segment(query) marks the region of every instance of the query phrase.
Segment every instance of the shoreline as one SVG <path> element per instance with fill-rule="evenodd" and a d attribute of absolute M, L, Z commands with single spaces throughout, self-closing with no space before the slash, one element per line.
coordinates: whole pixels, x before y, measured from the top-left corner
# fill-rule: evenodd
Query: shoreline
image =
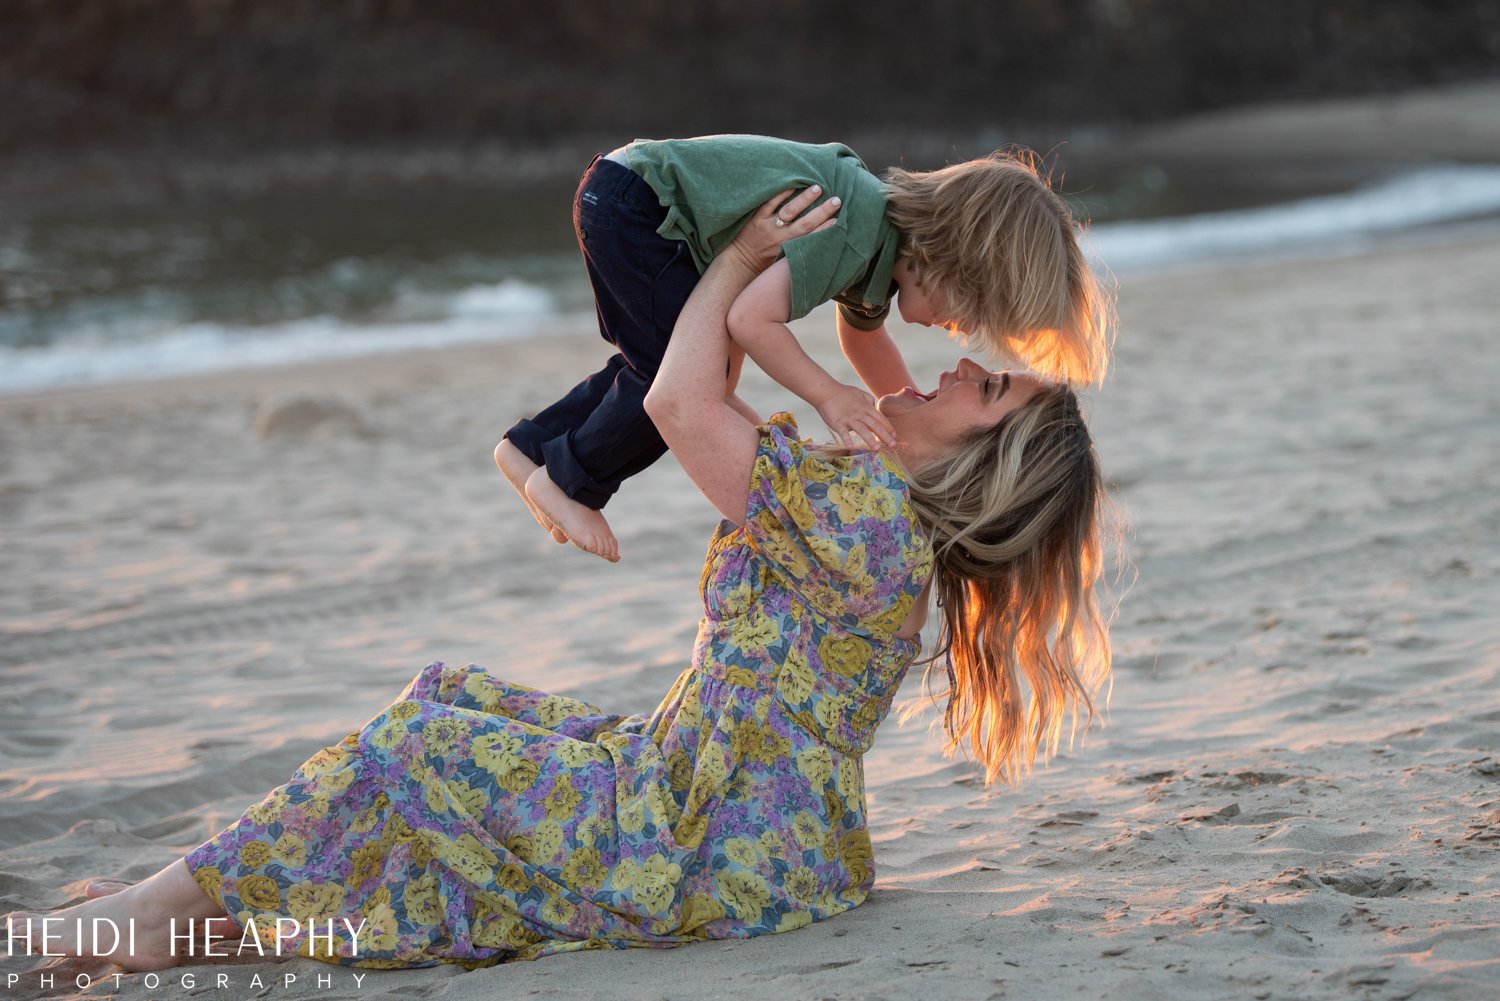
<path fill-rule="evenodd" d="M 394 387 L 411 378 L 411 370 L 435 372 L 471 365 L 483 366 L 512 345 L 525 354 L 607 354 L 590 314 L 562 314 L 548 319 L 549 332 L 426 347 L 417 345 L 360 354 L 309 358 L 268 364 L 146 377 L 127 377 L 88 382 L 0 390 L 0 413 L 8 406 L 53 400 L 67 403 L 126 397 L 139 393 L 172 394 L 189 400 L 253 386 L 260 395 L 310 393 L 349 377 L 369 386 Z M 1135 287 L 1175 281 L 1185 277 L 1273 271 L 1297 263 L 1312 265 L 1406 254 L 1428 249 L 1487 247 L 1500 241 L 1500 214 L 1480 218 L 1432 224 L 1300 248 L 1277 248 L 1156 266 L 1144 274 L 1127 273 L 1119 280 Z M 823 324 L 830 309 L 825 305 L 794 325 L 795 329 Z"/>

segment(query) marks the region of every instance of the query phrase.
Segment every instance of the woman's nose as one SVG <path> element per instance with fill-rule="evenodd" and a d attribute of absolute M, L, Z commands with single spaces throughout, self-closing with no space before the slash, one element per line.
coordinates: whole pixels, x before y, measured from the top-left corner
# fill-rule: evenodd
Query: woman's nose
<path fill-rule="evenodd" d="M 960 359 L 955 374 L 962 378 L 971 379 L 981 376 L 988 378 L 988 373 L 981 366 L 969 359 Z"/>

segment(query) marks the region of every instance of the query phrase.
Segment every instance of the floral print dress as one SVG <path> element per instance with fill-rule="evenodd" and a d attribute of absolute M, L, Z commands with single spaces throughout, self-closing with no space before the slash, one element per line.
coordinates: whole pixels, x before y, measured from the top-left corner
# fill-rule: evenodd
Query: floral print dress
<path fill-rule="evenodd" d="M 425 966 L 447 961 L 476 966 L 585 948 L 661 946 L 790 930 L 863 902 L 874 881 L 861 759 L 919 647 L 895 635 L 931 574 L 932 551 L 918 532 L 901 472 L 877 452 L 820 458 L 799 441 L 790 414 L 762 426 L 745 524 L 723 523 L 711 542 L 702 578 L 703 616 L 691 665 L 651 715 L 613 716 L 583 702 L 502 681 L 480 667 L 427 666 L 389 708 L 337 745 L 321 751 L 233 825 L 186 857 L 195 880 L 225 911 L 282 951 L 365 967 Z"/>

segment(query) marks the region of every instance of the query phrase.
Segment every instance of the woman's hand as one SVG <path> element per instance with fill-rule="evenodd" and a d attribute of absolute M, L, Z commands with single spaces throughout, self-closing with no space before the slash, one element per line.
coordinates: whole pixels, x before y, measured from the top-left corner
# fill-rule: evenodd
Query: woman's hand
<path fill-rule="evenodd" d="M 725 252 L 733 254 L 756 275 L 774 263 L 780 254 L 782 245 L 791 240 L 832 226 L 842 202 L 836 195 L 814 206 L 822 191 L 820 186 L 814 184 L 792 197 L 794 188 L 782 191 L 763 204 L 747 221 Z"/>

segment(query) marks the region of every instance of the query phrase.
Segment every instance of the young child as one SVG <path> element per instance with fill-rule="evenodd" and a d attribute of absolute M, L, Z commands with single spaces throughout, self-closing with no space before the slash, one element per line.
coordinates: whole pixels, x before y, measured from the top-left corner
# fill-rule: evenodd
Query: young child
<path fill-rule="evenodd" d="M 874 406 L 874 398 L 913 385 L 910 373 L 884 326 L 893 298 L 903 320 L 981 339 L 996 355 L 1013 357 L 1046 376 L 1086 382 L 1102 379 L 1108 359 L 1110 305 L 1081 252 L 1070 211 L 1038 172 L 1031 155 L 999 154 L 925 173 L 891 168 L 883 182 L 842 144 L 811 145 L 758 136 L 726 135 L 680 140 L 638 141 L 595 160 L 585 172 L 574 202 L 574 225 L 595 296 L 601 333 L 619 352 L 554 405 L 508 429 L 494 459 L 540 524 L 556 538 L 616 562 L 619 548 L 601 510 L 623 480 L 649 466 L 667 449 L 642 406 L 678 315 L 702 272 L 760 205 L 781 191 L 811 189 L 842 202 L 833 225 L 786 242 L 782 257 L 743 292 L 729 313 L 733 341 L 772 377 L 813 406 L 842 444 L 889 445 L 893 431 Z M 841 348 L 867 389 L 841 384 L 807 356 L 785 325 L 831 298 L 838 304 L 837 327 Z M 737 381 L 740 356 L 730 365 L 729 388 Z"/>

